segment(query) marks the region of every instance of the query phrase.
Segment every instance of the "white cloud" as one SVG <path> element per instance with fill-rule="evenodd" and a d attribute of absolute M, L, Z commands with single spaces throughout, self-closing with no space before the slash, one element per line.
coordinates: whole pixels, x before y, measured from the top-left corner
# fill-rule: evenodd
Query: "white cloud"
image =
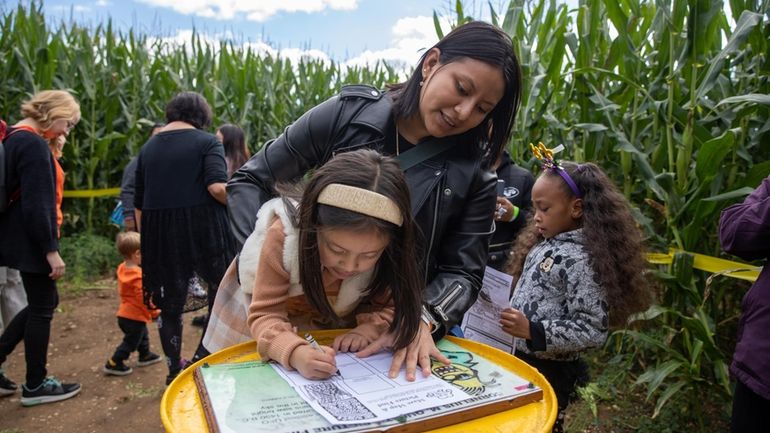
<path fill-rule="evenodd" d="M 277 49 L 262 41 L 247 43 L 236 42 L 236 45 L 240 45 L 244 50 L 249 49 L 257 54 L 274 57 L 279 57 L 290 60 L 295 66 L 300 60 L 313 59 L 320 60 L 330 65 L 331 60 L 328 54 L 322 51 L 314 49 L 304 50 L 295 48 Z M 191 48 L 191 44 L 194 31 L 191 29 L 183 29 L 177 31 L 176 35 L 159 38 L 148 38 L 147 42 L 147 46 L 153 46 L 158 43 L 162 44 L 168 49 L 184 46 Z M 200 39 L 202 45 L 210 45 L 215 51 L 219 48 L 221 41 L 234 41 L 232 33 L 228 32 L 213 34 L 209 34 L 197 32 L 197 35 Z"/>
<path fill-rule="evenodd" d="M 338 10 L 353 10 L 357 8 L 357 0 L 181 0 L 138 0 L 152 6 L 170 8 L 180 13 L 224 20 L 228 20 L 237 17 L 244 17 L 249 20 L 261 22 L 280 12 L 286 12 L 290 13 L 299 12 L 314 13 L 321 12 L 327 9 Z"/>
<path fill-rule="evenodd" d="M 87 12 L 91 12 L 91 8 L 89 6 L 80 4 L 74 4 L 69 6 L 65 5 L 61 5 L 53 6 L 51 9 L 55 11 L 70 12 L 70 11 L 83 13 Z"/>
<path fill-rule="evenodd" d="M 111 3 L 107 0 L 98 0 L 94 3 L 98 6 L 102 7 L 106 7 L 110 5 Z"/>
<path fill-rule="evenodd" d="M 435 30 L 432 17 L 422 16 L 401 18 L 392 27 L 389 47 L 381 50 L 367 50 L 354 57 L 342 62 L 342 66 L 373 66 L 380 62 L 384 62 L 392 66 L 402 75 L 407 75 L 417 63 L 424 51 L 434 45 L 438 40 Z M 328 64 L 332 61 L 328 53 L 315 49 L 307 49 L 291 48 L 277 49 L 261 40 L 256 42 L 235 42 L 245 48 L 261 54 L 289 59 L 295 66 L 299 60 L 306 59 L 320 60 Z M 148 39 L 148 44 L 153 45 L 159 41 L 171 47 L 185 45 L 189 47 L 194 30 L 184 29 L 169 37 Z M 216 49 L 219 45 L 220 41 L 227 40 L 231 41 L 235 39 L 230 32 L 215 34 L 198 33 L 201 41 L 209 44 Z M 441 24 L 444 34 L 448 33 L 450 29 L 449 20 L 441 18 Z"/>
<path fill-rule="evenodd" d="M 400 18 L 392 28 L 392 39 L 388 48 L 375 51 L 368 50 L 344 62 L 345 65 L 354 66 L 374 65 L 379 61 L 383 61 L 403 72 L 408 72 L 417 62 L 424 51 L 432 46 L 438 41 L 432 17 L 424 16 Z M 445 34 L 450 30 L 448 20 L 441 19 L 441 27 Z"/>

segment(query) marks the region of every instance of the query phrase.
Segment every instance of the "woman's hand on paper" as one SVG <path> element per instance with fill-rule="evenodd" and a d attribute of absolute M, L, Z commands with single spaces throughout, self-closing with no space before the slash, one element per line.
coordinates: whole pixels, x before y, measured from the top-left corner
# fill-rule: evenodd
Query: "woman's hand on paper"
<path fill-rule="evenodd" d="M 446 365 L 451 363 L 449 359 L 444 356 L 436 346 L 431 335 L 429 325 L 421 323 L 418 333 L 414 340 L 406 347 L 394 352 L 390 369 L 388 375 L 392 378 L 397 377 L 399 372 L 404 364 L 406 365 L 406 379 L 409 381 L 414 381 L 416 377 L 416 372 L 418 364 L 424 377 L 431 375 L 431 357 Z M 386 333 L 365 348 L 361 351 L 356 353 L 358 357 L 363 358 L 376 353 L 384 349 L 390 348 L 395 340 L 394 335 L 390 333 Z"/>
<path fill-rule="evenodd" d="M 529 319 L 520 311 L 512 308 L 506 308 L 501 313 L 500 325 L 503 331 L 515 337 L 531 340 Z"/>
<path fill-rule="evenodd" d="M 336 351 L 332 348 L 327 346 L 320 346 L 320 350 L 314 348 L 309 345 L 301 345 L 294 349 L 289 360 L 290 365 L 300 373 L 304 377 L 308 379 L 327 379 L 337 372 L 337 368 L 335 360 Z"/>

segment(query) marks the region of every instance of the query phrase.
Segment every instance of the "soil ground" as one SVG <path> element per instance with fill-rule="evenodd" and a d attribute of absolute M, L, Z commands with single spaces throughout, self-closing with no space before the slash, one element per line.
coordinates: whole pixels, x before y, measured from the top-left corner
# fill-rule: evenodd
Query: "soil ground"
<path fill-rule="evenodd" d="M 0 433 L 71 432 L 89 433 L 94 432 L 131 433 L 164 432 L 160 418 L 160 401 L 165 388 L 166 366 L 164 362 L 138 368 L 135 365 L 137 355 L 133 354 L 128 363 L 134 369 L 133 373 L 123 377 L 107 376 L 102 372 L 102 366 L 120 342 L 123 335 L 118 327 L 115 313 L 119 302 L 114 282 L 104 281 L 100 289 L 89 289 L 76 294 L 63 294 L 52 324 L 51 343 L 49 347 L 48 366 L 49 375 L 53 375 L 65 382 L 79 382 L 82 386 L 81 394 L 65 401 L 26 408 L 20 405 L 20 392 L 0 399 Z M 23 383 L 25 372 L 23 342 L 3 366 L 7 376 L 19 384 Z M 190 325 L 191 318 L 198 313 L 189 313 L 184 315 L 183 357 L 191 358 L 200 338 L 201 329 Z M 148 324 L 152 351 L 162 355 L 156 324 Z"/>

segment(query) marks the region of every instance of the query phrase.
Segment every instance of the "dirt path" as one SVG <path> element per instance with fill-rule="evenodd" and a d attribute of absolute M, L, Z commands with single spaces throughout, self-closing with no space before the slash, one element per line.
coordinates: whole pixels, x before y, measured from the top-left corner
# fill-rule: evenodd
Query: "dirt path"
<path fill-rule="evenodd" d="M 167 370 L 164 362 L 141 368 L 135 368 L 133 373 L 124 377 L 105 376 L 100 369 L 122 339 L 115 315 L 118 303 L 116 289 L 105 290 L 87 290 L 81 295 L 63 297 L 53 320 L 48 362 L 49 373 L 65 381 L 81 382 L 82 390 L 79 395 L 66 401 L 27 408 L 20 405 L 20 392 L 8 397 L 0 398 L 0 433 L 71 432 L 89 433 L 94 432 L 131 433 L 164 432 L 160 419 L 159 409 Z M 4 366 L 7 375 L 20 385 L 25 378 L 23 342 L 16 349 Z M 183 357 L 191 357 L 200 337 L 200 329 L 189 325 L 194 312 L 184 316 Z M 162 355 L 155 324 L 150 324 L 151 350 Z M 127 363 L 134 368 L 136 359 L 135 353 Z M 105 282 L 104 287 L 114 287 L 114 282 Z"/>

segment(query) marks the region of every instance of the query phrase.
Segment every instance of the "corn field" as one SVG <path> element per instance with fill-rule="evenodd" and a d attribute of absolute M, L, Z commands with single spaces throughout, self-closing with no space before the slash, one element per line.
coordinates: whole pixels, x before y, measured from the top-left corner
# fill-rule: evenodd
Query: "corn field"
<path fill-rule="evenodd" d="M 653 248 L 665 251 L 670 247 L 716 256 L 721 254 L 716 237 L 720 209 L 748 194 L 770 171 L 770 0 L 592 0 L 581 0 L 574 9 L 553 0 L 514 0 L 497 7 L 484 3 L 485 15 L 511 35 L 522 64 L 525 79 L 522 104 L 509 148 L 515 160 L 525 167 L 535 168 L 525 144 L 542 141 L 551 147 L 565 144 L 561 158 L 599 163 L 629 198 Z M 308 59 L 296 64 L 227 42 L 212 45 L 197 35 L 180 47 L 141 34 L 117 32 L 110 23 L 89 28 L 68 21 L 49 27 L 39 5 L 3 10 L 0 19 L 0 70 L 4 83 L 0 91 L 0 117 L 15 122 L 21 101 L 36 91 L 49 88 L 70 89 L 81 102 L 82 118 L 65 148 L 66 190 L 118 187 L 124 165 L 146 140 L 150 125 L 163 118 L 164 103 L 179 90 L 195 90 L 205 95 L 216 114 L 214 125 L 232 121 L 244 127 L 252 152 L 311 107 L 335 93 L 343 83 L 366 82 L 380 87 L 397 79 L 397 72 L 385 65 L 369 68 L 342 68 L 337 64 Z M 654 417 L 672 402 L 691 409 L 691 417 L 698 418 L 698 394 L 709 391 L 729 398 L 730 385 L 727 373 L 744 286 L 720 277 L 706 283 L 706 275 L 692 269 L 692 256 L 678 254 L 671 268 L 654 270 L 660 282 L 660 303 L 627 330 L 615 332 L 604 351 L 628 366 L 628 376 L 655 404 Z M 65 200 L 65 234 L 87 229 L 105 233 L 112 199 Z M 473 19 L 458 0 L 452 12 L 453 25 Z M 443 34 L 436 14 L 436 33 Z"/>
<path fill-rule="evenodd" d="M 0 117 L 14 122 L 18 120 L 20 103 L 37 91 L 52 88 L 69 89 L 81 103 L 82 119 L 69 136 L 62 162 L 67 173 L 65 190 L 90 190 L 119 186 L 123 168 L 147 139 L 152 125 L 163 120 L 165 103 L 180 90 L 192 90 L 202 93 L 210 103 L 215 114 L 214 125 L 230 122 L 241 125 L 246 133 L 247 142 L 253 152 L 267 139 L 276 137 L 286 126 L 307 110 L 333 95 L 343 84 L 364 82 L 379 86 L 396 80 L 396 71 L 384 65 L 373 68 L 342 68 L 336 64 L 309 58 L 293 66 L 288 60 L 263 54 L 227 41 L 213 46 L 195 33 L 189 42 L 180 46 L 133 32 L 119 33 L 109 23 L 88 29 L 70 21 L 49 27 L 42 12 L 42 3 L 27 7 L 20 5 L 14 10 L 4 10 L 0 21 L 0 72 L 3 78 L 0 105 Z M 106 233 L 109 229 L 108 215 L 116 201 L 111 199 L 65 200 L 63 205 L 66 216 L 63 231 L 65 235 L 86 229 Z"/>
<path fill-rule="evenodd" d="M 670 247 L 717 256 L 720 252 L 716 236 L 720 210 L 748 193 L 770 174 L 770 1 L 681 0 L 581 0 L 575 11 L 552 0 L 513 0 L 499 10 L 489 5 L 492 22 L 502 27 L 512 38 L 521 60 L 525 79 L 522 106 L 510 147 L 514 159 L 532 168 L 534 161 L 528 153 L 526 143 L 565 144 L 564 159 L 598 162 L 614 180 L 637 209 L 637 217 L 648 236 L 650 245 L 664 251 Z M 604 349 L 613 361 L 630 370 L 626 379 L 645 389 L 646 399 L 655 402 L 652 417 L 657 417 L 671 401 L 679 416 L 691 422 L 684 428 L 711 431 L 704 422 L 702 396 L 717 394 L 727 400 L 731 391 L 728 371 L 741 299 L 747 285 L 723 278 L 707 279 L 707 275 L 693 270 L 693 256 L 678 252 L 670 268 L 653 270 L 660 283 L 660 302 L 640 318 L 632 329 L 616 331 Z M 470 20 L 458 0 L 455 7 L 455 25 Z M 438 16 L 434 15 L 437 33 L 441 34 Z"/>

